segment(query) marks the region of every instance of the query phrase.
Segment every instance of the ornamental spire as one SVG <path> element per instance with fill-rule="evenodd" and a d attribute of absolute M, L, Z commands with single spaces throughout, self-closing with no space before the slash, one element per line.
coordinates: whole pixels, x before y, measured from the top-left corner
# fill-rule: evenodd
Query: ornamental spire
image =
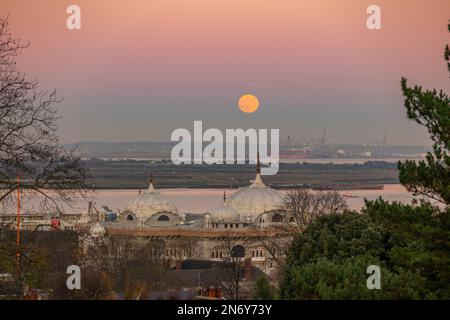
<path fill-rule="evenodd" d="M 261 177 L 261 165 L 260 161 L 259 152 L 257 154 L 256 174 L 256 176 L 252 184 L 248 187 L 253 188 L 264 188 L 266 187 Z"/>
<path fill-rule="evenodd" d="M 151 170 L 150 175 L 150 181 L 148 190 L 150 191 L 154 191 L 155 189 L 153 183 L 153 174 Z"/>
<path fill-rule="evenodd" d="M 257 152 L 257 156 L 256 171 L 257 175 L 260 174 L 261 174 L 261 167 L 260 162 L 259 151 Z"/>

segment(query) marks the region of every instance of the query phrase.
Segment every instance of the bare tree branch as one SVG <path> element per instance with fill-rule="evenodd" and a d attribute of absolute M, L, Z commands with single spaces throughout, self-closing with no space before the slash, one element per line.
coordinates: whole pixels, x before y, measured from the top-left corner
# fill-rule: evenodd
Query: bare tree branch
<path fill-rule="evenodd" d="M 45 196 L 45 199 L 55 198 L 67 203 L 77 196 L 86 196 L 91 187 L 86 182 L 89 175 L 80 158 L 75 155 L 74 151 L 65 151 L 58 140 L 56 122 L 59 118 L 54 106 L 62 101 L 55 91 L 47 92 L 39 89 L 39 82 L 35 79 L 30 79 L 16 68 L 16 59 L 29 45 L 11 35 L 7 18 L 0 19 L 0 203 L 14 199 L 15 191 L 18 187 L 15 177 L 20 176 L 21 180 L 20 188 L 26 196 L 37 192 Z M 50 202 L 57 208 L 57 201 Z"/>

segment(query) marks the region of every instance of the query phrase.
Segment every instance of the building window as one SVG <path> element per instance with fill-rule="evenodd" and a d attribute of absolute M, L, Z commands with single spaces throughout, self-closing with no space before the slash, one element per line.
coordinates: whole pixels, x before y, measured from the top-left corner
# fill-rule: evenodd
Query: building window
<path fill-rule="evenodd" d="M 170 220 L 168 216 L 164 215 L 162 215 L 158 217 L 157 221 L 168 221 Z"/>
<path fill-rule="evenodd" d="M 274 216 L 273 214 L 272 221 L 273 222 L 282 222 L 283 219 L 281 215 L 279 214 L 275 214 Z"/>
<path fill-rule="evenodd" d="M 231 257 L 236 258 L 236 257 L 241 258 L 245 257 L 245 249 L 244 247 L 240 245 L 237 245 L 233 247 L 231 251 Z"/>

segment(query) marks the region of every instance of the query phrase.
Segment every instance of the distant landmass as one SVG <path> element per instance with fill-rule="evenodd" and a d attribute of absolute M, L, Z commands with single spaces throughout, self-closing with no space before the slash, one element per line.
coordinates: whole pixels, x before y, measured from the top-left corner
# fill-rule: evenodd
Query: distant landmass
<path fill-rule="evenodd" d="M 386 146 L 374 144 L 370 145 L 341 144 L 305 145 L 290 145 L 280 145 L 280 158 L 283 159 L 334 158 L 365 158 L 369 159 L 392 158 L 421 158 L 432 148 L 423 146 Z M 121 159 L 170 159 L 171 151 L 176 142 L 82 142 L 63 145 L 68 149 L 74 149 L 81 157 L 86 158 Z"/>
<path fill-rule="evenodd" d="M 117 160 L 88 159 L 84 161 L 92 176 L 91 181 L 97 189 L 147 189 L 151 171 L 153 175 L 155 184 L 162 188 L 234 188 L 247 186 L 250 180 L 254 179 L 256 169 L 255 165 L 195 165 L 191 164 L 175 165 L 170 160 L 156 161 L 123 159 Z M 373 188 L 385 184 L 395 184 L 399 183 L 396 163 L 381 161 L 368 161 L 362 164 L 354 163 L 341 164 L 325 163 L 281 163 L 278 175 L 264 176 L 265 182 L 275 188 L 285 189 L 300 188 L 309 188 L 326 189 L 330 188 L 347 189 L 358 189 Z"/>

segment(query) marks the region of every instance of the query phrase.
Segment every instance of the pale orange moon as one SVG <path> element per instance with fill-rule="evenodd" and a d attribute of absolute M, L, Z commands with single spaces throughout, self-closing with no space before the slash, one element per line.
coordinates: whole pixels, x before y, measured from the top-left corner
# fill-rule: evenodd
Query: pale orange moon
<path fill-rule="evenodd" d="M 238 102 L 238 106 L 241 111 L 245 113 L 252 113 L 256 111 L 259 107 L 259 101 L 257 97 L 253 95 L 249 94 L 248 94 L 241 96 Z"/>

